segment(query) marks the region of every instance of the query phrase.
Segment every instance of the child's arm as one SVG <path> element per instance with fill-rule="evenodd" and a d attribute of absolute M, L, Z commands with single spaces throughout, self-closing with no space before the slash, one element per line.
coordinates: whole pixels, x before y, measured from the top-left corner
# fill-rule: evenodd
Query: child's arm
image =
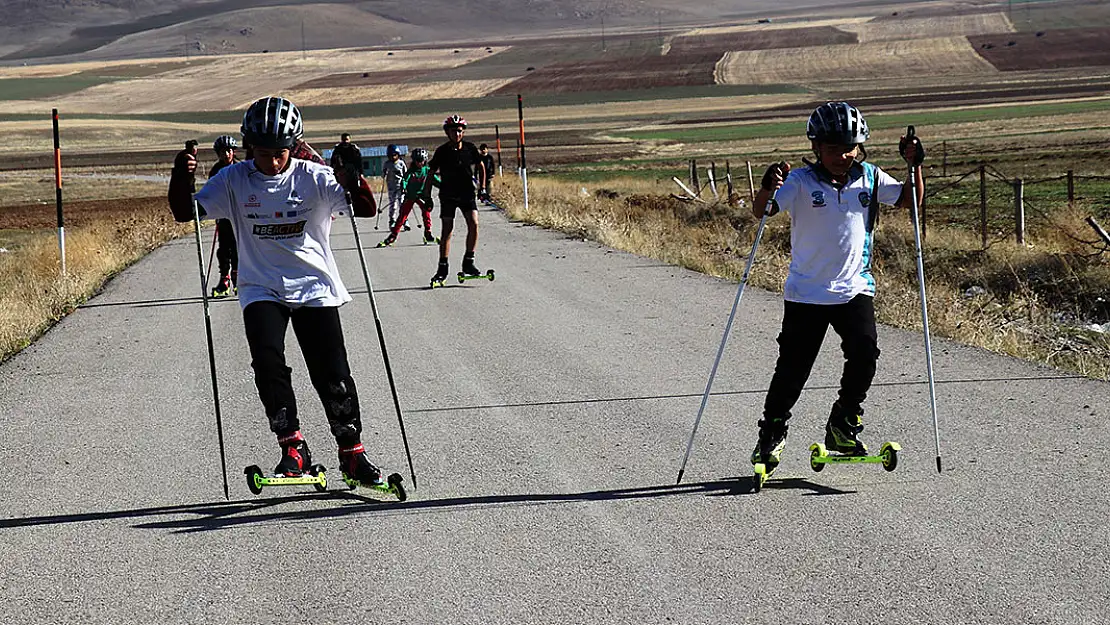
<path fill-rule="evenodd" d="M 784 161 L 769 166 L 762 179 L 760 190 L 756 194 L 754 202 L 751 208 L 753 216 L 761 219 L 766 211 L 769 217 L 778 212 L 778 206 L 771 204 L 769 212 L 766 210 L 773 195 L 783 184 L 791 169 L 789 164 Z"/>

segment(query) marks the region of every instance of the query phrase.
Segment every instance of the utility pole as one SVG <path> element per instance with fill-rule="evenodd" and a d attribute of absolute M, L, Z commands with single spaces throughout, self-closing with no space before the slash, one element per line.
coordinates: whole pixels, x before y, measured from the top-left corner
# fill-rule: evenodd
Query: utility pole
<path fill-rule="evenodd" d="M 305 28 L 304 21 L 302 18 L 301 23 L 301 28 L 302 50 L 302 60 L 306 59 L 306 47 Z"/>

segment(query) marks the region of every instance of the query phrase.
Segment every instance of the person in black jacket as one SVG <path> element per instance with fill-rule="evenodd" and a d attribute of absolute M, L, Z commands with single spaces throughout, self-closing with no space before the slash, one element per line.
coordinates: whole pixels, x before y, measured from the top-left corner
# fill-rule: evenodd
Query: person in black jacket
<path fill-rule="evenodd" d="M 462 140 L 468 124 L 460 115 L 452 115 L 445 120 L 442 126 L 449 140 L 436 149 L 431 159 L 425 185 L 438 173 L 440 178 L 440 197 L 442 228 L 440 240 L 440 256 L 437 272 L 432 279 L 433 283 L 444 281 L 449 274 L 449 262 L 450 240 L 453 229 L 456 210 L 462 212 L 467 224 L 466 252 L 463 257 L 461 271 L 467 275 L 482 275 L 474 263 L 474 254 L 478 238 L 477 206 L 475 192 L 487 186 L 487 171 L 477 147 L 472 143 Z"/>

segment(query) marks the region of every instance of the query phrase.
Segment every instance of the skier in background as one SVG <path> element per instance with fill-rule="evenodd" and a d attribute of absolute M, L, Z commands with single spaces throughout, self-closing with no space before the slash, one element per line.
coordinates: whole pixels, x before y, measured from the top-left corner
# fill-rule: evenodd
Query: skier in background
<path fill-rule="evenodd" d="M 393 244 L 415 205 L 420 207 L 423 219 L 424 239 L 425 244 L 438 242 L 431 231 L 431 211 L 433 207 L 433 202 L 431 194 L 431 186 L 439 186 L 438 176 L 432 179 L 430 184 L 426 184 L 429 169 L 426 163 L 428 157 L 426 149 L 417 148 L 412 151 L 412 161 L 402 182 L 402 189 L 404 198 L 398 218 L 386 239 L 379 243 L 377 247 L 386 247 Z"/>
<path fill-rule="evenodd" d="M 217 253 L 216 251 L 220 278 L 218 283 L 212 290 L 212 297 L 225 297 L 237 292 L 238 256 L 234 231 L 230 219 L 219 219 L 216 221 Z M 238 162 L 234 151 L 239 147 L 236 138 L 223 134 L 214 141 L 213 148 L 218 160 L 210 169 L 208 175 L 209 179 L 213 178 L 221 169 Z"/>
<path fill-rule="evenodd" d="M 385 180 L 388 192 L 388 213 L 390 230 L 393 230 L 398 212 L 403 201 L 402 181 L 406 172 L 406 165 L 397 146 L 392 144 L 387 147 L 387 160 L 383 165 L 382 175 Z M 403 223 L 403 230 L 407 231 L 411 229 Z"/>
<path fill-rule="evenodd" d="M 440 198 L 442 227 L 440 239 L 440 259 L 432 282 L 442 282 L 449 275 L 449 262 L 450 240 L 453 229 L 456 210 L 462 212 L 467 224 L 466 250 L 462 263 L 462 272 L 467 275 L 481 275 L 474 263 L 474 254 L 478 239 L 478 225 L 475 195 L 476 189 L 484 189 L 486 185 L 486 171 L 478 150 L 473 143 L 462 140 L 468 124 L 460 115 L 453 115 L 444 120 L 443 129 L 449 140 L 436 149 L 429 163 L 428 177 L 425 182 L 426 187 L 431 184 L 431 177 L 438 173 L 441 177 Z"/>

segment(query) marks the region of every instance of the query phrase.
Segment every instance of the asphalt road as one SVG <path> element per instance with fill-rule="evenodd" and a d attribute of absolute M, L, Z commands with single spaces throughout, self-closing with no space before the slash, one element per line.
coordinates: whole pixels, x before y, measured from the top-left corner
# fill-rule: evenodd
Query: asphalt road
<path fill-rule="evenodd" d="M 496 268 L 498 280 L 427 290 L 437 253 L 406 232 L 396 248 L 366 250 L 420 483 L 408 503 L 382 502 L 334 487 L 326 495 L 295 487 L 250 494 L 241 470 L 252 463 L 272 468 L 280 456 L 255 394 L 237 301 L 212 303 L 231 497 L 224 501 L 193 239 L 174 240 L 113 280 L 106 290 L 0 369 L 3 454 L 11 464 L 0 505 L 0 589 L 7 623 L 1100 623 L 1110 592 L 1108 385 L 939 340 L 934 341 L 945 473 L 936 473 L 921 334 L 880 327 L 881 367 L 867 407 L 865 441 L 897 440 L 904 446 L 899 468 L 889 474 L 876 465 L 831 466 L 818 475 L 808 468 L 808 444 L 820 437 L 839 375 L 838 341 L 831 337 L 797 409 L 784 463 L 762 492 L 752 493 L 747 459 L 777 351 L 781 297 L 752 289 L 745 299 L 682 485 L 674 481 L 736 285 L 509 221 L 484 211 L 478 265 Z M 341 311 L 367 423 L 365 441 L 381 465 L 408 474 L 352 234 L 343 221 L 332 242 L 355 300 Z M 306 433 L 318 462 L 334 467 L 336 450 L 290 333 L 289 354 Z M 385 236 L 362 221 L 365 247 Z"/>

